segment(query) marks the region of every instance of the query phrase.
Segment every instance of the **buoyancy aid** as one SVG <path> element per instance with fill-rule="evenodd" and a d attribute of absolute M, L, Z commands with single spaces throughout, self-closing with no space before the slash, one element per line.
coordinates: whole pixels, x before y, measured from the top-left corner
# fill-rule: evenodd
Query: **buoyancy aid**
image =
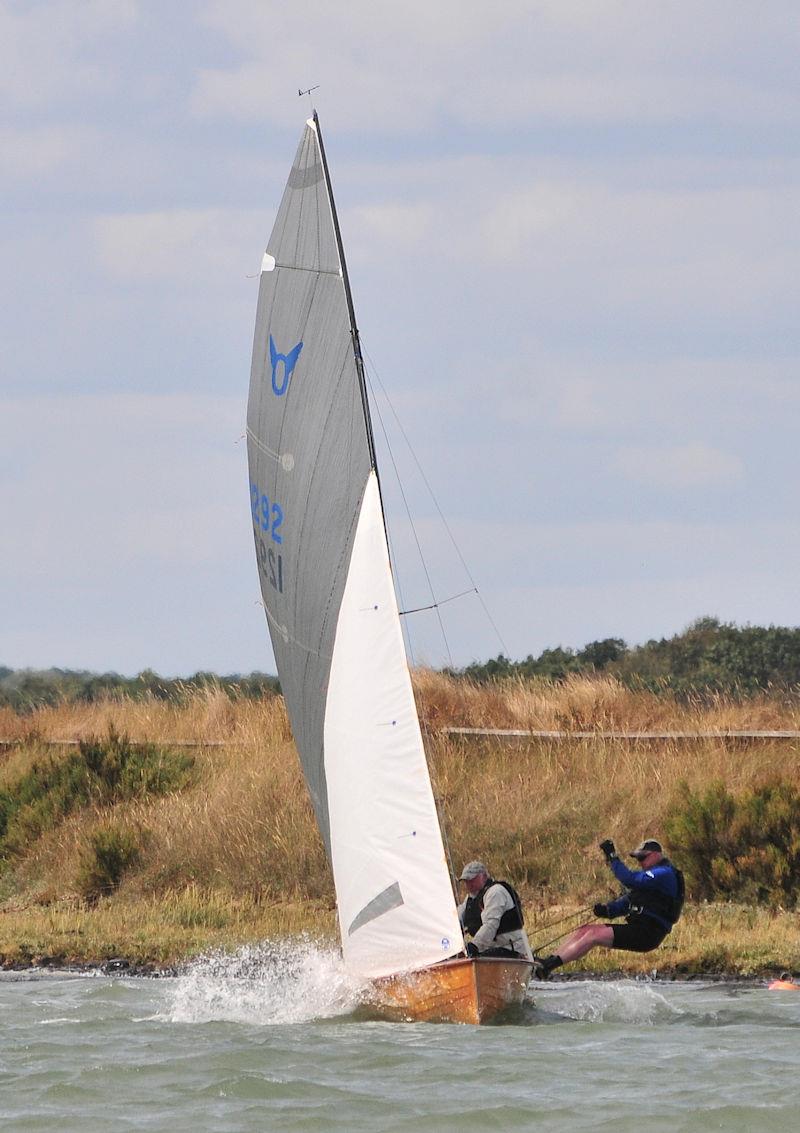
<path fill-rule="evenodd" d="M 630 891 L 630 904 L 629 915 L 636 916 L 646 915 L 657 919 L 670 927 L 677 922 L 681 914 L 685 898 L 685 884 L 683 872 L 677 868 L 665 857 L 655 868 L 667 867 L 674 873 L 676 880 L 676 891 L 674 895 L 654 888 L 635 888 Z"/>
<path fill-rule="evenodd" d="M 500 885 L 507 891 L 514 903 L 514 907 L 505 911 L 499 922 L 496 936 L 522 929 L 524 922 L 524 918 L 520 899 L 515 889 L 506 881 L 496 881 L 490 878 L 479 892 L 467 899 L 463 916 L 464 931 L 474 936 L 482 926 L 482 914 L 484 903 L 484 897 L 488 889 L 494 885 Z"/>

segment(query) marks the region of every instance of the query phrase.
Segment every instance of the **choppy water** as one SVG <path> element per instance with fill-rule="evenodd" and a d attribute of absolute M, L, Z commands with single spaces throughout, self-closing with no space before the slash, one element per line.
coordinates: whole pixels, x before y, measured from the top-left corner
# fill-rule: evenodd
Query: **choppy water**
<path fill-rule="evenodd" d="M 445 1133 L 494 1130 L 581 1131 L 786 1131 L 800 1128 L 800 993 L 730 985 L 574 982 L 533 986 L 533 999 L 505 1023 L 482 1028 L 369 1021 L 359 1009 L 360 989 L 347 981 L 336 955 L 305 943 L 198 963 L 181 978 L 154 980 L 103 976 L 32 973 L 0 974 L 0 1127 L 4 1131 L 163 1131 L 169 1133 L 276 1131 L 441 1131 Z"/>

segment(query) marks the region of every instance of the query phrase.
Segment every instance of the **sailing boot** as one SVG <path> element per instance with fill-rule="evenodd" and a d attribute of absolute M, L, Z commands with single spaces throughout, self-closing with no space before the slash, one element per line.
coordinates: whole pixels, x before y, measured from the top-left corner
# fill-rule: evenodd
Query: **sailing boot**
<path fill-rule="evenodd" d="M 542 980 L 547 980 L 553 970 L 562 965 L 563 962 L 558 955 L 554 954 L 543 958 L 534 957 L 534 968 L 533 972 L 534 978 Z"/>

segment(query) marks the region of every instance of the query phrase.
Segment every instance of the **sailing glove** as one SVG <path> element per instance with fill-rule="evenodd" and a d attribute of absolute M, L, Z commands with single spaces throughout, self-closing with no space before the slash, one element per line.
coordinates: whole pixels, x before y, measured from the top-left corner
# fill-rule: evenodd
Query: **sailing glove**
<path fill-rule="evenodd" d="M 607 839 L 600 843 L 599 848 L 604 854 L 608 863 L 618 856 L 614 842 L 610 839 Z"/>
<path fill-rule="evenodd" d="M 599 903 L 594 905 L 593 910 L 594 915 L 599 918 L 605 918 L 609 917 L 609 909 L 607 904 Z"/>

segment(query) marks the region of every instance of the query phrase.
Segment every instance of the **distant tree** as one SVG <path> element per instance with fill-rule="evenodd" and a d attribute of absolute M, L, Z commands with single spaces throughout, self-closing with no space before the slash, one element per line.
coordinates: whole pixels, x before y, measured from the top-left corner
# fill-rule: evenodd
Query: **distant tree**
<path fill-rule="evenodd" d="M 599 641 L 591 642 L 576 654 L 576 658 L 581 668 L 592 668 L 598 671 L 605 669 L 611 664 L 620 660 L 627 652 L 626 642 L 620 638 L 607 638 Z"/>
<path fill-rule="evenodd" d="M 572 649 L 559 647 L 545 649 L 536 660 L 535 667 L 536 674 L 553 680 L 562 680 L 567 674 L 580 671 L 581 666 L 576 654 Z"/>

